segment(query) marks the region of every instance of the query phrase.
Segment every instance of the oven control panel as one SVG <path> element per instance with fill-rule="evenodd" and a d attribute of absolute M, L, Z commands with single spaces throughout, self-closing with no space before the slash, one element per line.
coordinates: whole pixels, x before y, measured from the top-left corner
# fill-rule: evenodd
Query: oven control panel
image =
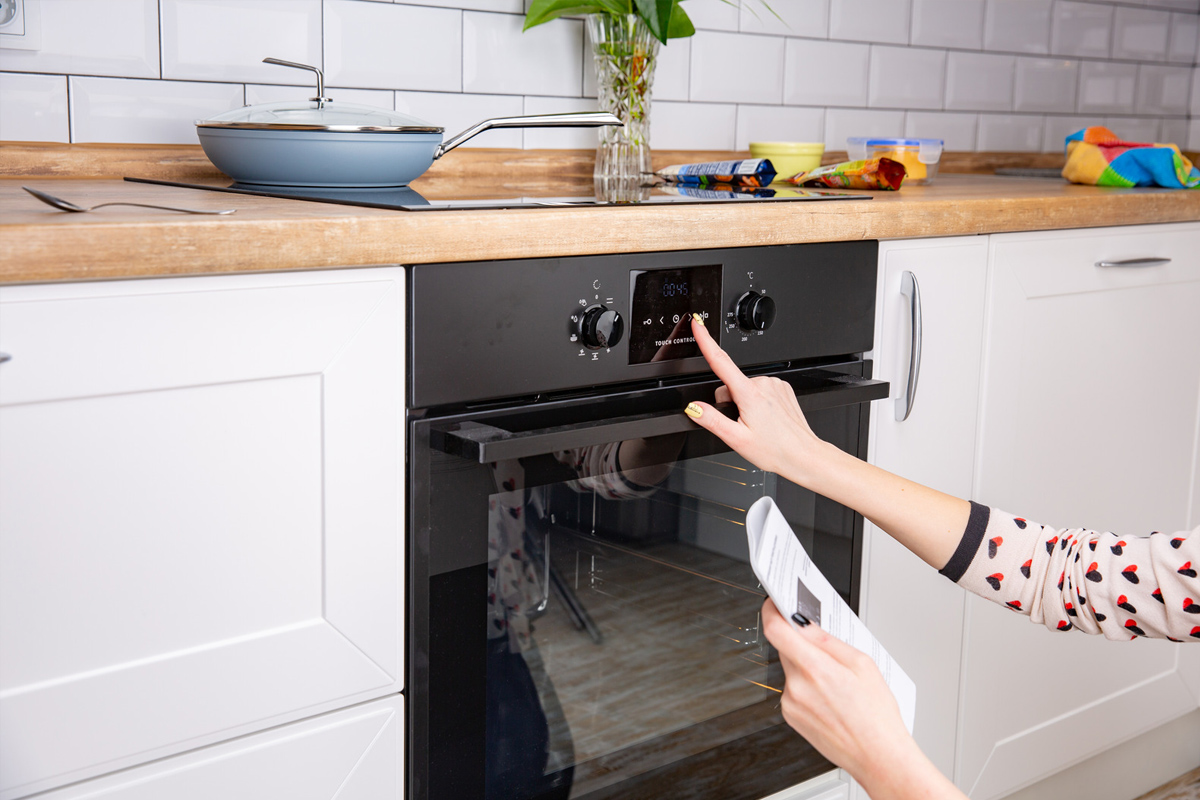
<path fill-rule="evenodd" d="M 508 397 L 517 397 L 709 371 L 691 334 L 690 315 L 701 314 L 709 330 L 735 361 L 743 366 L 862 353 L 872 347 L 877 242 L 855 242 L 504 261 L 417 265 L 410 268 L 410 394 L 414 407 L 428 407 Z"/>

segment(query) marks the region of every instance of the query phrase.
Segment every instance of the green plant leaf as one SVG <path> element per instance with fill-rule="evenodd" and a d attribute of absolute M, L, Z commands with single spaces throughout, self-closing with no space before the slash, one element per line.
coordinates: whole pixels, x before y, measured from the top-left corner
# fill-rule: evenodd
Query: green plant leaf
<path fill-rule="evenodd" d="M 523 31 L 565 15 L 597 13 L 612 13 L 613 3 L 609 0 L 533 0 L 526 15 Z"/>
<path fill-rule="evenodd" d="M 673 9 L 676 4 L 676 0 L 635 0 L 638 15 L 643 19 L 654 36 L 665 44 L 667 39 Z"/>
<path fill-rule="evenodd" d="M 670 19 L 670 24 L 667 33 L 667 39 L 689 37 L 695 34 L 695 28 L 690 18 L 679 3 L 679 0 L 676 0 Z"/>

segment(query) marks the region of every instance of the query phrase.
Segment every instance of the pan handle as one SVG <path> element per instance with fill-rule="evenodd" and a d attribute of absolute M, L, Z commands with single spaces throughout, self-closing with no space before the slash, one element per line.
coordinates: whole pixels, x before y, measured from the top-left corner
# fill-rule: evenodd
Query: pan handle
<path fill-rule="evenodd" d="M 446 153 L 482 132 L 495 128 L 558 127 L 599 127 L 609 125 L 619 126 L 625 124 L 616 116 L 606 112 L 576 112 L 568 113 L 495 118 L 482 121 L 442 143 L 435 152 L 432 160 L 436 160 Z"/>

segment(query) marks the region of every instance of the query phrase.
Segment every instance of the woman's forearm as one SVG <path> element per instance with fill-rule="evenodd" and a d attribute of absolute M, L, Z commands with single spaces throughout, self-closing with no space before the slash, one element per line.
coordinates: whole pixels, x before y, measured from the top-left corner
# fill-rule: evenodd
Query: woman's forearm
<path fill-rule="evenodd" d="M 967 501 L 942 493 L 880 469 L 815 438 L 810 452 L 799 454 L 784 477 L 858 512 L 936 569 L 941 569 L 949 560 L 960 542 L 970 514 L 970 505 Z"/>

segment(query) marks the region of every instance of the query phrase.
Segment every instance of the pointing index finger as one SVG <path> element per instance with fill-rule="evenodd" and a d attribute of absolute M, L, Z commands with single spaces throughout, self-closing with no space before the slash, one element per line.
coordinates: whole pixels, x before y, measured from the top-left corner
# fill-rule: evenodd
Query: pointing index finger
<path fill-rule="evenodd" d="M 693 334 L 702 354 L 717 377 L 728 387 L 736 403 L 740 392 L 748 388 L 750 381 L 733 361 L 731 357 L 719 346 L 709 333 L 703 322 L 693 317 L 691 325 Z"/>

